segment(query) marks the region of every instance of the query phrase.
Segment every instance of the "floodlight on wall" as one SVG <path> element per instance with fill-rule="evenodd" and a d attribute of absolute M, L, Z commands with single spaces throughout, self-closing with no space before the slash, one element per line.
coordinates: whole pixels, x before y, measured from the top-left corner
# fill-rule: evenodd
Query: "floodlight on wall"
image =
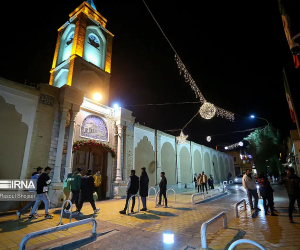
<path fill-rule="evenodd" d="M 102 100 L 102 95 L 99 93 L 94 93 L 93 98 L 94 100 L 98 102 Z"/>

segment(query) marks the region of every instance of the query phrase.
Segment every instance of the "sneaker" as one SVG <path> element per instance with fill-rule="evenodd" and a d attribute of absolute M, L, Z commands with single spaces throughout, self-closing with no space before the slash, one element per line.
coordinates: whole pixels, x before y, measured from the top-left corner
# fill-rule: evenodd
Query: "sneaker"
<path fill-rule="evenodd" d="M 147 211 L 147 208 L 143 208 L 139 211 Z"/>
<path fill-rule="evenodd" d="M 38 219 L 32 214 L 30 214 L 28 218 L 29 220 L 34 219 Z"/>
<path fill-rule="evenodd" d="M 76 216 L 81 212 L 76 211 L 74 212 L 72 212 L 72 216 Z"/>
<path fill-rule="evenodd" d="M 167 204 L 166 206 L 165 204 L 164 208 L 168 208 Z"/>
<path fill-rule="evenodd" d="M 49 214 L 46 214 L 45 217 L 45 219 L 53 219 L 53 216 Z"/>
<path fill-rule="evenodd" d="M 34 213 L 35 218 L 36 217 L 40 217 L 41 216 L 37 213 Z"/>
<path fill-rule="evenodd" d="M 19 220 L 21 218 L 21 214 L 18 210 L 16 213 Z"/>
<path fill-rule="evenodd" d="M 134 210 L 131 210 L 131 213 L 134 213 Z"/>
<path fill-rule="evenodd" d="M 157 206 L 161 206 L 160 202 L 159 204 L 158 202 Z"/>
<path fill-rule="evenodd" d="M 77 212 L 77 214 L 75 215 L 79 216 L 83 216 L 85 215 L 81 212 Z"/>
<path fill-rule="evenodd" d="M 257 211 L 261 211 L 261 209 L 257 207 L 253 208 Z"/>
<path fill-rule="evenodd" d="M 96 213 L 100 211 L 100 208 L 96 208 L 94 211 L 94 213 Z"/>
<path fill-rule="evenodd" d="M 69 210 L 65 209 L 64 208 L 64 213 L 70 214 L 68 213 L 70 213 Z"/>
<path fill-rule="evenodd" d="M 279 216 L 277 214 L 273 213 L 271 213 L 271 216 Z"/>
<path fill-rule="evenodd" d="M 126 214 L 126 211 L 124 210 L 119 211 L 120 214 Z"/>
<path fill-rule="evenodd" d="M 289 218 L 289 222 L 291 223 L 295 223 L 294 222 L 292 218 Z"/>

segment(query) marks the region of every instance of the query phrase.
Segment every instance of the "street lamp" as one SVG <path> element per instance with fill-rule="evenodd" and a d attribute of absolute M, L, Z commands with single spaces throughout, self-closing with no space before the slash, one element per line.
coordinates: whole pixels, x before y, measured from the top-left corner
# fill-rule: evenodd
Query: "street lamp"
<path fill-rule="evenodd" d="M 269 123 L 268 120 L 265 119 L 260 117 L 257 117 L 253 115 L 251 115 L 250 118 L 254 119 L 255 118 L 263 120 L 267 122 L 267 123 L 269 127 Z"/>

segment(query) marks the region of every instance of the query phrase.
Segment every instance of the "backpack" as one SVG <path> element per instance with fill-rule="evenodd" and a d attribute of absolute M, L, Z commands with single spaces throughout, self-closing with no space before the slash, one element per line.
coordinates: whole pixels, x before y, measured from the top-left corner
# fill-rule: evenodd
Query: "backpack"
<path fill-rule="evenodd" d="M 73 178 L 72 179 L 72 174 L 68 174 L 68 176 L 63 182 L 63 191 L 66 192 L 71 192 L 71 182 Z"/>

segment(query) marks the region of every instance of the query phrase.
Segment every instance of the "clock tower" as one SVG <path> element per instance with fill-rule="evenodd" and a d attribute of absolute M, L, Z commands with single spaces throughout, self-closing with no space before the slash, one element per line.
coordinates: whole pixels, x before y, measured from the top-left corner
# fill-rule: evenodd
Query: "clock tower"
<path fill-rule="evenodd" d="M 94 4 L 93 0 L 89 0 L 84 2 L 69 15 L 69 20 L 63 26 L 58 29 L 58 34 L 52 67 L 50 71 L 51 75 L 49 84 L 60 88 L 66 84 L 81 90 L 85 93 L 85 97 L 91 99 L 96 95 L 101 104 L 108 105 L 109 99 L 110 76 L 111 70 L 112 46 L 113 34 L 105 28 L 107 21 L 97 10 Z"/>

